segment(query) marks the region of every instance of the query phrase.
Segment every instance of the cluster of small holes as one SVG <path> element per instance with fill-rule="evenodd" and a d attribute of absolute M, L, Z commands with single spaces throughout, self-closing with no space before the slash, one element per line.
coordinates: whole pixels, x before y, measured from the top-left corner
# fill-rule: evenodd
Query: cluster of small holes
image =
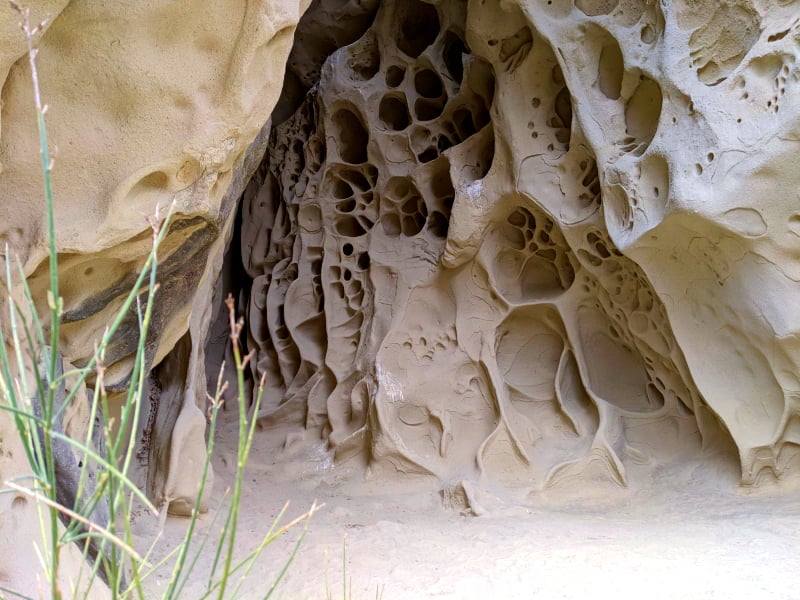
<path fill-rule="evenodd" d="M 379 100 L 377 109 L 380 127 L 387 132 L 401 132 L 406 135 L 418 162 L 427 163 L 434 161 L 445 151 L 474 135 L 490 123 L 489 109 L 494 91 L 494 76 L 488 64 L 478 59 L 472 59 L 469 73 L 474 85 L 461 85 L 465 76 L 464 57 L 469 51 L 460 34 L 450 28 L 440 31 L 441 24 L 434 8 L 426 4 L 423 10 L 431 17 L 424 27 L 424 31 L 410 40 L 396 40 L 398 47 L 403 53 L 382 67 L 386 90 Z M 401 24 L 412 11 L 401 7 L 399 18 Z M 530 32 L 526 27 L 527 34 L 521 31 L 519 43 L 524 47 Z M 419 19 L 416 15 L 412 21 L 419 26 Z M 473 88 L 485 90 L 479 94 Z"/>
<path fill-rule="evenodd" d="M 582 173 L 584 174 L 581 183 L 584 191 L 581 192 L 578 197 L 579 208 L 584 209 L 590 206 L 599 206 L 601 201 L 601 190 L 598 170 L 596 161 L 593 159 L 585 159 L 579 165 Z M 659 192 L 656 188 L 656 196 Z"/>
<path fill-rule="evenodd" d="M 300 368 L 305 358 L 286 322 L 298 318 L 282 300 L 294 279 L 300 279 L 293 289 L 306 289 L 313 294 L 320 320 L 314 314 L 305 317 L 316 321 L 302 333 L 316 335 L 321 346 L 342 349 L 336 356 L 325 354 L 327 366 L 341 382 L 357 370 L 355 358 L 370 317 L 373 290 L 370 270 L 376 257 L 370 254 L 372 235 L 380 235 L 411 260 L 431 265 L 443 249 L 455 195 L 446 151 L 479 134 L 477 171 L 486 174 L 493 158 L 490 111 L 494 93 L 494 73 L 489 63 L 472 56 L 464 38 L 463 10 L 454 10 L 450 0 L 434 3 L 418 0 L 381 4 L 372 26 L 355 42 L 338 50 L 322 69 L 320 82 L 314 86 L 296 113 L 274 130 L 269 151 L 269 169 L 273 182 L 260 193 L 274 205 L 274 222 L 264 226 L 268 239 L 264 247 L 265 289 L 251 309 L 267 312 L 273 339 L 266 334 L 258 345 L 259 370 L 281 379 L 285 391 L 303 384 L 291 381 L 291 376 L 308 371 Z M 527 29 L 498 45 L 509 64 L 521 62 L 531 46 L 531 32 Z M 259 308 L 269 291 L 271 306 Z"/>
<path fill-rule="evenodd" d="M 783 64 L 776 78 L 774 86 L 775 86 L 775 93 L 771 99 L 767 103 L 767 108 L 773 110 L 774 113 L 778 113 L 780 105 L 780 101 L 786 93 L 786 86 L 787 80 L 790 70 L 789 65 Z"/>
<path fill-rule="evenodd" d="M 656 300 L 656 296 L 643 273 L 613 245 L 604 233 L 597 229 L 591 227 L 586 233 L 585 238 L 587 250 L 581 249 L 578 253 L 579 257 L 594 268 L 594 272 L 603 282 L 603 286 L 607 295 L 607 305 L 603 309 L 617 321 L 617 330 L 621 330 L 620 323 L 626 323 L 624 329 L 645 341 L 660 354 L 668 353 L 673 344 L 667 342 L 662 332 L 662 324 L 667 322 L 663 306 Z M 629 333 L 626 337 L 631 344 L 633 339 Z M 618 333 L 612 331 L 612 337 L 619 337 Z"/>
<path fill-rule="evenodd" d="M 426 203 L 414 183 L 406 177 L 393 177 L 387 184 L 384 195 L 381 219 L 384 232 L 391 237 L 397 237 L 401 235 L 408 237 L 413 237 L 419 234 L 425 225 L 428 215 Z"/>
<path fill-rule="evenodd" d="M 360 168 L 356 168 L 340 165 L 327 171 L 330 192 L 334 202 L 335 212 L 334 228 L 339 235 L 350 237 L 361 237 L 370 231 L 377 220 L 378 214 L 378 203 L 374 189 L 378 172 L 373 165 L 368 164 Z"/>
<path fill-rule="evenodd" d="M 569 150 L 572 122 L 572 102 L 571 95 L 564 82 L 563 74 L 557 64 L 552 71 L 553 82 L 560 87 L 553 100 L 552 105 L 547 106 L 540 97 L 533 97 L 530 102 L 534 115 L 527 123 L 527 128 L 532 139 L 539 140 L 548 152 L 554 152 L 563 153 Z"/>
<path fill-rule="evenodd" d="M 502 226 L 502 231 L 505 242 L 505 252 L 511 251 L 516 252 L 520 255 L 520 260 L 524 263 L 528 257 L 535 257 L 553 265 L 558 277 L 558 282 L 562 290 L 568 289 L 572 284 L 575 278 L 575 272 L 569 258 L 568 246 L 560 231 L 550 217 L 540 213 L 537 214 L 525 207 L 518 207 L 509 214 Z"/>
<path fill-rule="evenodd" d="M 433 338 L 421 331 L 415 331 L 410 333 L 408 338 L 402 344 L 403 348 L 412 351 L 418 360 L 425 363 L 433 362 L 438 354 L 457 346 L 457 335 L 454 327 L 450 326 L 445 330 L 434 335 Z"/>
<path fill-rule="evenodd" d="M 370 257 L 367 249 L 356 249 L 353 243 L 349 242 L 342 243 L 340 261 L 342 265 L 346 266 L 354 273 L 360 273 L 368 270 L 370 265 Z"/>
<path fill-rule="evenodd" d="M 583 257 L 592 267 L 599 267 L 603 265 L 605 260 L 612 259 L 612 262 L 606 263 L 612 271 L 617 271 L 621 269 L 615 259 L 623 256 L 619 250 L 615 247 L 610 242 L 600 230 L 592 228 L 586 233 L 585 238 L 588 250 L 584 249 L 579 250 L 579 256 Z"/>
<path fill-rule="evenodd" d="M 658 410 L 666 401 L 679 402 L 684 409 L 693 406 L 695 401 L 692 391 L 688 388 L 671 356 L 675 343 L 669 328 L 663 325 L 669 322 L 664 308 L 641 269 L 623 255 L 613 244 L 604 232 L 596 228 L 590 228 L 584 233 L 585 247 L 578 250 L 577 257 L 591 269 L 583 274 L 581 286 L 587 297 L 594 298 L 594 307 L 606 315 L 609 321 L 608 335 L 622 347 L 633 351 L 642 357 L 650 382 L 647 387 L 647 396 L 651 409 Z"/>
<path fill-rule="evenodd" d="M 334 293 L 340 300 L 344 300 L 347 313 L 351 316 L 355 316 L 362 309 L 364 298 L 364 288 L 360 277 L 356 276 L 353 270 L 347 266 L 343 265 L 334 265 L 329 268 L 330 286 Z"/>

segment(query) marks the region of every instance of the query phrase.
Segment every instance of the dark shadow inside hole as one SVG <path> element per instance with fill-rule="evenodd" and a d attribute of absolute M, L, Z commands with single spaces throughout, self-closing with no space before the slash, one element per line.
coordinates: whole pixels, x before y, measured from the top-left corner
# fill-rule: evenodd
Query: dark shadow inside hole
<path fill-rule="evenodd" d="M 445 103 L 444 99 L 431 100 L 419 98 L 415 101 L 414 108 L 415 115 L 419 121 L 429 121 L 441 116 Z"/>
<path fill-rule="evenodd" d="M 439 98 L 443 92 L 443 85 L 439 75 L 429 69 L 425 69 L 418 72 L 415 76 L 414 83 L 416 91 L 422 96 L 426 98 Z"/>
<path fill-rule="evenodd" d="M 401 17 L 397 46 L 401 51 L 413 58 L 419 57 L 434 41 L 438 35 L 440 26 L 439 17 L 435 7 L 419 0 L 405 0 L 401 5 L 404 9 Z"/>
<path fill-rule="evenodd" d="M 341 108 L 332 117 L 333 122 L 337 131 L 336 130 L 340 157 L 346 162 L 353 164 L 359 164 L 367 161 L 367 146 L 369 139 L 369 135 L 360 118 L 352 111 L 346 108 Z"/>
<path fill-rule="evenodd" d="M 439 155 L 438 151 L 434 148 L 429 148 L 424 151 L 418 155 L 418 160 L 423 163 L 427 163 L 432 161 L 436 159 Z"/>
<path fill-rule="evenodd" d="M 379 107 L 379 117 L 381 121 L 388 129 L 396 131 L 403 131 L 410 123 L 410 117 L 408 108 L 403 98 L 392 96 L 385 96 L 381 101 Z"/>
<path fill-rule="evenodd" d="M 448 30 L 445 35 L 445 39 L 443 53 L 443 59 L 450 75 L 454 81 L 460 83 L 463 77 L 463 55 L 469 52 L 461 38 L 451 30 Z"/>
<path fill-rule="evenodd" d="M 358 220 L 352 216 L 346 216 L 338 219 L 335 224 L 337 233 L 340 235 L 348 237 L 358 237 L 367 233 Z"/>
<path fill-rule="evenodd" d="M 440 238 L 446 238 L 447 236 L 449 224 L 449 219 L 445 215 L 438 211 L 435 211 L 430 214 L 428 221 L 428 228 L 434 235 Z"/>
<path fill-rule="evenodd" d="M 393 65 L 387 68 L 385 77 L 386 85 L 393 88 L 398 87 L 402 82 L 405 76 L 405 69 L 402 67 Z"/>

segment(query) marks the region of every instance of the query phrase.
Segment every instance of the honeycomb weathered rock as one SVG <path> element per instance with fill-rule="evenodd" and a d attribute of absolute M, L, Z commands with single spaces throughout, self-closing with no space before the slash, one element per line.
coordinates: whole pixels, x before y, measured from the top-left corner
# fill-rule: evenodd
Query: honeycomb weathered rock
<path fill-rule="evenodd" d="M 657 464 L 697 461 L 708 447 L 738 447 L 744 484 L 756 484 L 764 474 L 786 479 L 796 452 L 797 312 L 777 299 L 796 295 L 796 254 L 788 159 L 796 149 L 797 106 L 784 92 L 798 79 L 794 65 L 800 31 L 787 2 L 766 8 L 737 1 L 711 7 L 680 3 L 667 7 L 646 1 L 381 1 L 375 21 L 358 40 L 333 52 L 296 113 L 273 131 L 266 162 L 244 196 L 242 258 L 253 285 L 247 310 L 256 378 L 266 374 L 267 394 L 261 417 L 264 426 L 291 424 L 319 432 L 342 455 L 361 452 L 379 469 L 431 473 L 445 483 L 478 476 L 539 489 L 597 477 L 623 484 L 635 473 L 653 472 Z"/>

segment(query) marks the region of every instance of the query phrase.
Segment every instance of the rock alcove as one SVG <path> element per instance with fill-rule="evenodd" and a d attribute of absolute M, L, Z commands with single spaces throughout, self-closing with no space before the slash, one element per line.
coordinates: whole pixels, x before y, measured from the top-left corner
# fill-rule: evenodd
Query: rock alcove
<path fill-rule="evenodd" d="M 34 41 L 50 139 L 58 150 L 53 172 L 57 250 L 64 310 L 59 346 L 67 369 L 84 366 L 145 263 L 152 232 L 146 218 L 173 205 L 174 217 L 160 251 L 159 294 L 145 346 L 150 390 L 136 430 L 135 479 L 157 506 L 187 515 L 194 500 L 207 446 L 207 394 L 228 351 L 224 297 L 232 292 L 245 325 L 243 342 L 252 353 L 246 393 L 265 380 L 259 434 L 288 473 L 311 452 L 325 455 L 325 468 L 344 464 L 363 487 L 422 482 L 439 493 L 445 507 L 478 514 L 490 495 L 516 508 L 541 502 L 561 506 L 613 490 L 636 501 L 639 490 L 715 486 L 729 495 L 763 489 L 795 490 L 800 476 L 800 242 L 798 146 L 800 139 L 800 21 L 794 0 L 347 0 L 215 2 L 191 10 L 181 3 L 45 1 L 33 3 L 32 22 L 48 18 Z M 14 12 L 0 8 L 0 283 L 21 306 L 26 304 L 16 268 L 27 278 L 36 310 L 48 313 L 48 241 L 27 47 Z M 126 395 L 139 336 L 137 314 L 130 310 L 106 352 L 103 375 L 113 403 Z M 0 493 L 0 538 L 34 540 L 40 531 L 34 505 Z M 0 413 L 0 482 L 26 477 L 30 470 L 8 411 Z M 35 547 L 19 544 L 0 570 L 0 584 L 35 595 Z M 61 423 L 67 435 L 84 436 L 90 417 L 82 388 Z M 0 294 L 0 327 L 12 354 L 7 294 Z M 17 374 L 31 378 L 37 358 L 27 356 Z M 80 458 L 66 451 L 63 465 L 74 476 Z"/>
<path fill-rule="evenodd" d="M 48 128 L 62 149 L 54 173 L 58 248 L 65 308 L 61 347 L 66 362 L 81 367 L 144 263 L 151 233 L 143 216 L 174 201 L 175 217 L 161 252 L 161 294 L 146 347 L 151 379 L 150 407 L 138 425 L 139 480 L 153 500 L 185 514 L 194 496 L 205 447 L 206 382 L 213 383 L 226 350 L 225 294 L 234 293 L 252 356 L 247 395 L 262 376 L 267 384 L 258 419 L 263 435 L 325 447 L 339 464 L 354 457 L 365 475 L 398 479 L 422 475 L 446 492 L 492 486 L 528 499 L 559 490 L 581 494 L 598 485 L 630 490 L 697 464 L 735 465 L 737 478 L 719 477 L 731 489 L 795 484 L 798 476 L 800 370 L 797 169 L 800 25 L 794 1 L 658 2 L 643 0 L 315 0 L 304 14 L 305 3 L 216 3 L 204 13 L 139 4 L 121 29 L 113 8 L 54 0 L 39 43 L 39 73 L 49 105 Z M 47 312 L 47 269 L 42 207 L 18 198 L 39 198 L 39 167 L 25 51 L 14 19 L 1 15 L 0 239 L 19 258 L 38 308 Z M 139 332 L 133 311 L 108 350 L 106 382 L 113 393 L 125 393 Z M 4 478 L 24 474 L 24 464 L 0 454 Z M 0 323 L 7 330 L 5 298 Z M 97 72 L 114 85 L 98 85 Z"/>
<path fill-rule="evenodd" d="M 426 474 L 446 490 L 491 484 L 535 495 L 546 491 L 646 485 L 670 466 L 739 460 L 744 486 L 790 479 L 796 449 L 791 383 L 774 384 L 789 347 L 766 360 L 758 325 L 732 313 L 748 314 L 734 257 L 756 257 L 766 225 L 757 209 L 736 206 L 711 180 L 723 178 L 717 164 L 736 143 L 710 110 L 716 96 L 745 83 L 763 59 L 743 60 L 758 38 L 747 28 L 729 57 L 716 51 L 724 22 L 756 16 L 751 8 L 728 15 L 721 9 L 703 24 L 677 8 L 678 34 L 688 36 L 695 72 L 676 74 L 677 65 L 659 57 L 668 37 L 662 7 L 644 2 L 442 2 L 314 3 L 300 25 L 263 160 L 242 196 L 237 229 L 216 298 L 231 290 L 237 295 L 253 357 L 251 383 L 264 377 L 266 385 L 259 423 L 268 434 L 328 445 L 338 462 L 358 456 L 371 477 Z M 207 373 L 214 373 L 223 351 L 224 317 L 213 327 Z M 333 13 L 344 15 L 330 31 Z"/>

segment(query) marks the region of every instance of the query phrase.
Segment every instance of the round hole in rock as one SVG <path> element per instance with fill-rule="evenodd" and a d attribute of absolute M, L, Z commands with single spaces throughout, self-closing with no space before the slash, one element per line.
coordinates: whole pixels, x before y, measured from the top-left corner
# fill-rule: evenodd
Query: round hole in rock
<path fill-rule="evenodd" d="M 385 76 L 386 86 L 393 88 L 398 87 L 402 82 L 405 77 L 405 68 L 395 65 L 391 65 L 387 70 Z"/>
<path fill-rule="evenodd" d="M 396 131 L 401 131 L 408 127 L 411 120 L 407 105 L 404 98 L 395 96 L 385 96 L 381 101 L 379 107 L 379 117 L 381 121 L 388 129 Z"/>
<path fill-rule="evenodd" d="M 390 237 L 398 237 L 402 231 L 398 214 L 392 213 L 382 216 L 381 221 L 383 228 L 385 234 Z"/>
<path fill-rule="evenodd" d="M 600 55 L 598 69 L 597 84 L 601 91 L 607 98 L 615 100 L 620 97 L 623 74 L 624 74 L 624 63 L 620 47 L 613 38 L 610 42 L 602 48 Z"/>
<path fill-rule="evenodd" d="M 440 238 L 446 238 L 448 231 L 449 221 L 445 215 L 438 211 L 433 211 L 430 215 L 428 221 L 428 228 L 434 235 Z"/>
<path fill-rule="evenodd" d="M 557 95 L 554 104 L 554 109 L 556 116 L 554 119 L 555 123 L 559 128 L 563 128 L 568 130 L 568 136 L 571 129 L 572 119 L 572 105 L 571 96 L 567 87 L 565 85 Z M 567 137 L 567 142 L 561 142 L 564 143 L 568 143 L 569 137 Z"/>
<path fill-rule="evenodd" d="M 452 141 L 448 137 L 444 135 L 440 135 L 437 141 L 437 148 L 440 153 L 445 151 L 454 145 Z"/>
<path fill-rule="evenodd" d="M 348 213 L 353 211 L 356 206 L 355 199 L 351 198 L 336 204 L 336 208 L 338 212 Z"/>
<path fill-rule="evenodd" d="M 369 180 L 368 187 L 373 187 L 378 175 L 378 168 L 371 164 L 368 164 L 364 169 L 364 177 Z"/>
<path fill-rule="evenodd" d="M 426 98 L 439 98 L 442 94 L 444 88 L 441 80 L 437 73 L 429 69 L 425 69 L 416 73 L 414 83 L 416 91 L 422 96 Z"/>
<path fill-rule="evenodd" d="M 415 101 L 414 110 L 416 118 L 420 121 L 430 121 L 437 118 L 441 115 L 445 105 L 444 101 L 440 99 L 433 100 L 420 98 Z"/>
<path fill-rule="evenodd" d="M 634 153 L 639 156 L 643 153 L 655 135 L 659 122 L 663 100 L 661 89 L 658 83 L 648 77 L 642 76 L 641 81 L 626 106 L 625 113 L 626 132 L 635 139 L 640 148 Z"/>
<path fill-rule="evenodd" d="M 434 6 L 419 0 L 405 0 L 401 5 L 404 10 L 400 18 L 400 25 L 398 33 L 397 48 L 412 58 L 418 58 L 435 40 L 438 35 L 440 27 L 439 15 Z"/>
<path fill-rule="evenodd" d="M 388 182 L 387 189 L 391 196 L 398 200 L 408 195 L 411 190 L 411 185 L 408 179 L 404 177 L 394 177 Z"/>
<path fill-rule="evenodd" d="M 334 197 L 338 199 L 345 199 L 351 197 L 353 193 L 352 189 L 348 183 L 340 179 L 336 181 L 334 185 L 333 192 Z"/>
<path fill-rule="evenodd" d="M 334 134 L 338 142 L 339 154 L 343 161 L 353 164 L 359 164 L 367 161 L 367 147 L 369 140 L 369 135 L 360 118 L 351 109 L 343 108 L 333 114 L 332 119 L 334 127 Z"/>
<path fill-rule="evenodd" d="M 432 187 L 434 195 L 438 198 L 444 199 L 454 196 L 454 190 L 448 167 L 450 165 L 446 165 L 432 180 Z"/>
<path fill-rule="evenodd" d="M 341 176 L 345 178 L 351 185 L 363 191 L 371 189 L 372 185 L 368 180 L 364 173 L 359 170 L 353 169 L 348 169 L 343 171 Z M 368 164 L 368 174 L 369 172 L 369 167 L 373 166 Z"/>
<path fill-rule="evenodd" d="M 640 35 L 640 39 L 647 44 L 651 44 L 655 41 L 656 37 L 656 33 L 653 27 L 649 24 L 644 26 L 641 30 Z"/>
<path fill-rule="evenodd" d="M 619 0 L 575 0 L 575 6 L 587 16 L 597 16 L 610 14 L 615 9 L 619 3 Z"/>
<path fill-rule="evenodd" d="M 524 232 L 515 227 L 504 227 L 503 232 L 505 240 L 504 240 L 507 246 L 515 250 L 524 250 L 526 246 L 526 242 Z"/>
<path fill-rule="evenodd" d="M 353 249 L 354 251 L 352 244 L 348 243 L 345 243 L 342 248 L 342 251 L 345 256 L 351 256 L 353 253 Z"/>
<path fill-rule="evenodd" d="M 406 214 L 415 214 L 419 212 L 420 199 L 417 197 L 412 197 L 405 201 L 402 207 L 402 211 Z"/>
<path fill-rule="evenodd" d="M 366 231 L 355 217 L 351 216 L 342 217 L 337 220 L 335 224 L 337 233 L 340 235 L 348 237 L 358 237 L 365 234 Z"/>
<path fill-rule="evenodd" d="M 421 215 L 416 215 L 412 216 L 405 216 L 402 221 L 402 232 L 405 237 L 412 237 L 418 235 L 421 231 L 425 223 L 424 219 L 420 222 Z"/>
<path fill-rule="evenodd" d="M 453 118 L 455 126 L 462 141 L 473 135 L 477 132 L 477 128 L 471 112 L 466 108 L 460 108 L 453 112 Z"/>
<path fill-rule="evenodd" d="M 661 409 L 665 405 L 665 401 L 664 394 L 652 383 L 648 383 L 646 387 L 646 395 L 651 407 L 656 410 Z"/>

